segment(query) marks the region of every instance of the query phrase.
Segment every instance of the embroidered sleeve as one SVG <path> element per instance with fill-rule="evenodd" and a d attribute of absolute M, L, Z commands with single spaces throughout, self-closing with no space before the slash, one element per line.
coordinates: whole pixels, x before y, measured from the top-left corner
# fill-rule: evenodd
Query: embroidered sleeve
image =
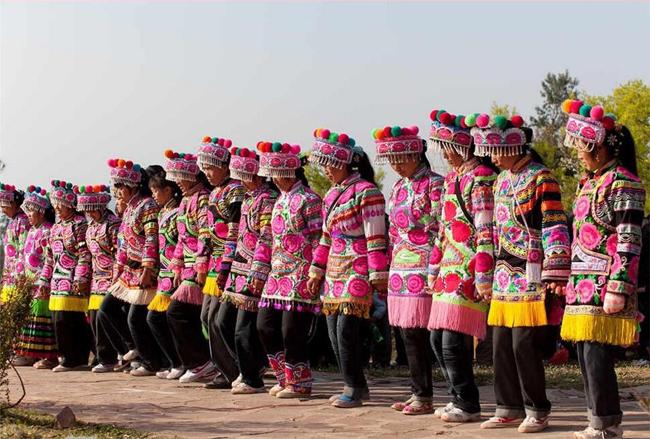
<path fill-rule="evenodd" d="M 313 257 L 309 272 L 309 276 L 318 279 L 322 279 L 325 275 L 330 250 L 332 242 L 330 233 L 327 228 L 327 223 L 325 201 L 321 210 L 322 212 L 322 219 L 323 223 L 322 227 L 321 236 L 318 245 L 313 252 Z M 332 195 L 332 191 L 337 191 L 337 187 L 332 187 L 325 196 L 325 200 L 336 198 L 336 197 Z"/>
<path fill-rule="evenodd" d="M 184 198 L 177 209 L 177 214 L 172 223 L 175 225 L 178 235 L 176 244 L 173 252 L 173 256 L 170 262 L 170 269 L 176 274 L 180 274 L 184 266 L 184 245 L 185 235 L 187 232 L 185 226 L 180 224 L 184 220 L 186 213 L 185 214 L 187 202 Z M 182 234 L 179 230 L 183 230 Z"/>
<path fill-rule="evenodd" d="M 224 241 L 224 251 L 219 272 L 228 273 L 236 253 L 236 248 L 239 229 L 239 224 L 241 212 L 241 206 L 245 193 L 244 186 L 238 185 L 231 188 L 226 197 L 226 203 L 224 217 L 227 227 L 227 235 Z"/>
<path fill-rule="evenodd" d="M 541 207 L 541 241 L 543 252 L 543 259 L 541 280 L 546 282 L 557 281 L 567 281 L 570 273 L 570 241 L 566 215 L 562 205 L 560 186 L 548 170 L 539 174 L 537 178 L 536 197 Z"/>
<path fill-rule="evenodd" d="M 476 171 L 471 189 L 471 200 L 473 219 L 475 230 L 476 247 L 475 266 L 475 285 L 478 292 L 482 295 L 491 294 L 492 286 L 494 267 L 494 242 L 493 238 L 494 218 L 494 199 L 493 186 L 496 176 L 490 169 L 483 167 L 479 167 Z"/>
<path fill-rule="evenodd" d="M 118 240 L 118 244 L 115 259 L 115 265 L 114 272 L 119 274 L 122 270 L 127 261 L 127 252 L 126 248 L 125 235 L 126 224 L 123 220 L 119 226 L 117 238 Z"/>
<path fill-rule="evenodd" d="M 46 236 L 45 233 L 43 238 L 47 240 L 47 244 L 43 247 L 44 253 L 44 264 L 40 273 L 40 275 L 36 283 L 36 286 L 49 291 L 53 270 L 54 261 L 51 248 L 52 246 L 52 238 L 49 229 Z"/>
<path fill-rule="evenodd" d="M 108 237 L 110 246 L 111 256 L 114 257 L 116 253 L 119 246 L 119 233 L 121 222 L 117 216 L 111 218 L 108 227 Z M 116 275 L 115 274 L 115 264 L 113 264 L 113 269 L 112 276 Z"/>
<path fill-rule="evenodd" d="M 388 204 L 388 208 L 387 213 L 389 217 L 388 220 L 388 241 L 387 256 L 389 261 L 392 261 L 393 256 L 392 254 L 395 246 L 399 239 L 399 234 L 395 226 L 393 221 L 390 221 L 390 215 L 395 206 L 395 196 L 397 188 L 402 184 L 398 181 L 393 187 L 390 194 Z"/>
<path fill-rule="evenodd" d="M 607 286 L 607 292 L 628 295 L 635 294 L 638 281 L 638 273 L 641 248 L 641 227 L 643 219 L 645 198 L 645 190 L 640 182 L 618 179 L 613 182 L 610 197 L 610 202 L 613 207 L 616 229 L 616 233 L 611 236 L 616 246 Z"/>
<path fill-rule="evenodd" d="M 92 256 L 86 243 L 87 222 L 84 219 L 83 221 L 79 221 L 74 224 L 74 234 L 76 242 L 77 260 L 77 264 L 75 268 L 73 282 L 78 287 L 90 284 Z"/>
<path fill-rule="evenodd" d="M 258 217 L 259 225 L 259 235 L 254 252 L 250 275 L 252 278 L 266 281 L 269 272 L 271 268 L 271 257 L 272 237 L 271 222 L 272 214 L 276 198 L 270 195 L 263 200 L 259 208 L 260 209 Z"/>
<path fill-rule="evenodd" d="M 22 259 L 24 255 L 25 246 L 28 232 L 31 227 L 27 216 L 22 216 L 18 225 L 17 236 L 17 255 Z M 15 269 L 18 275 L 24 273 L 24 264 L 16 264 Z"/>
<path fill-rule="evenodd" d="M 195 269 L 197 273 L 207 273 L 211 251 L 211 237 L 209 219 L 209 195 L 206 193 L 200 193 L 197 202 L 197 216 L 198 242 Z"/>
<path fill-rule="evenodd" d="M 387 247 L 385 228 L 385 200 L 383 194 L 375 186 L 365 189 L 360 196 L 360 208 L 367 245 L 367 252 L 369 275 L 370 281 L 388 278 L 388 263 L 386 255 Z"/>
<path fill-rule="evenodd" d="M 305 234 L 307 239 L 311 246 L 312 251 L 318 247 L 322 231 L 323 220 L 322 216 L 322 202 L 319 196 L 314 193 L 307 195 L 302 214 L 306 227 Z M 313 261 L 308 261 L 306 262 L 310 263 Z"/>
<path fill-rule="evenodd" d="M 142 266 L 153 269 L 157 269 L 159 260 L 158 247 L 158 221 L 157 223 L 158 208 L 152 198 L 146 202 L 142 208 L 141 218 L 143 231 L 145 239 L 142 256 Z"/>

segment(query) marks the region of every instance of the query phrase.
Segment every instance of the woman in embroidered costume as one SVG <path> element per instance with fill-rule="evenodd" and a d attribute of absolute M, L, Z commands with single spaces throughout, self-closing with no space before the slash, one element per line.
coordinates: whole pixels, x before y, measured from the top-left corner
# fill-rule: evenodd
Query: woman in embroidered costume
<path fill-rule="evenodd" d="M 237 310 L 235 327 L 228 326 L 226 321 L 218 320 L 221 332 L 226 335 L 225 342 L 235 342 L 228 348 L 235 354 L 241 375 L 235 382 L 232 389 L 232 394 L 248 394 L 264 392 L 264 384 L 262 374 L 268 362 L 257 331 L 258 303 L 271 267 L 271 216 L 278 192 L 274 185 L 257 175 L 259 170 L 259 158 L 255 152 L 247 149 L 231 147 L 230 176 L 242 182 L 247 191 L 242 204 L 237 245 L 228 280 L 223 294 L 224 306 L 234 306 Z M 219 317 L 225 315 L 220 312 Z"/>
<path fill-rule="evenodd" d="M 540 346 L 548 321 L 545 305 L 546 294 L 561 294 L 568 278 L 570 245 L 566 216 L 563 210 L 559 185 L 549 170 L 529 147 L 533 131 L 523 126 L 524 122 L 518 114 L 510 118 L 474 113 L 468 125 L 474 125 L 471 131 L 478 156 L 489 156 L 502 171 L 495 182 L 495 265 L 491 304 L 487 323 L 493 327 L 494 383 L 497 407 L 495 416 L 482 424 L 480 428 L 496 428 L 519 425 L 518 431 L 523 433 L 543 431 L 547 426 L 551 405 L 546 396 L 544 368 Z"/>
<path fill-rule="evenodd" d="M 174 272 L 171 266 L 178 240 L 177 218 L 179 202 L 183 193 L 176 183 L 166 178 L 167 174 L 163 168 L 150 166 L 148 170 L 149 176 L 149 186 L 153 197 L 160 209 L 158 215 L 159 253 L 159 266 L 156 295 L 148 305 L 147 322 L 166 359 L 163 370 L 156 372 L 158 378 L 171 380 L 180 378 L 185 372 L 176 348 L 168 319 L 167 312 L 175 289 L 174 282 Z"/>
<path fill-rule="evenodd" d="M 431 344 L 448 386 L 452 400 L 447 406 L 436 409 L 435 416 L 447 422 L 468 422 L 480 419 L 479 392 L 474 380 L 473 367 L 473 337 L 484 339 L 486 332 L 486 315 L 491 294 L 494 268 L 493 217 L 494 202 L 493 189 L 496 172 L 476 158 L 468 124 L 473 124 L 473 118 L 448 113 L 443 110 L 434 110 L 431 114 L 432 123 L 430 139 L 441 151 L 445 159 L 452 168 L 445 178 L 440 234 L 432 252 L 428 286 L 434 295 L 428 327 L 432 330 Z"/>
<path fill-rule="evenodd" d="M 148 185 L 148 174 L 138 165 L 122 159 L 112 159 L 107 162 L 111 170 L 111 177 L 117 199 L 126 203 L 119 232 L 113 284 L 102 302 L 98 315 L 99 324 L 103 327 L 112 327 L 121 334 L 123 340 L 133 339 L 136 350 L 131 350 L 123 357 L 127 362 L 139 358 L 141 366 L 130 371 L 132 376 L 149 376 L 155 374 L 161 367 L 162 353 L 146 321 L 148 311 L 147 306 L 155 296 L 158 264 L 158 207 L 152 197 Z M 123 331 L 128 325 L 129 331 Z"/>
<path fill-rule="evenodd" d="M 569 117 L 566 126 L 565 145 L 577 149 L 579 159 L 586 171 L 579 184 L 573 210 L 574 215 L 571 275 L 566 290 L 566 308 L 561 330 L 562 338 L 575 343 L 583 378 L 590 424 L 584 431 L 573 433 L 577 439 L 622 438 L 624 433 L 620 427 L 622 419 L 612 350 L 617 346 L 625 347 L 637 342 L 637 286 L 641 240 L 641 227 L 644 211 L 645 191 L 638 176 L 634 141 L 628 129 L 617 122 L 613 114 L 605 114 L 602 107 L 588 105 L 576 100 L 566 100 L 562 107 Z"/>
<path fill-rule="evenodd" d="M 92 343 L 92 333 L 85 314 L 88 308 L 89 295 L 91 280 L 91 254 L 86 244 L 87 220 L 75 210 L 77 200 L 71 183 L 53 180 L 50 199 L 56 213 L 56 220 L 50 231 L 45 263 L 37 287 L 50 287 L 49 308 L 51 312 L 60 359 L 59 365 L 53 368 L 53 372 L 63 372 L 87 366 Z"/>
<path fill-rule="evenodd" d="M 230 329 L 227 334 L 232 334 L 237 314 L 237 308 L 227 305 L 220 312 L 221 296 L 226 284 L 235 250 L 242 202 L 245 190 L 240 181 L 230 178 L 229 170 L 230 154 L 229 149 L 232 145 L 232 140 L 206 136 L 199 148 L 198 157 L 198 164 L 207 177 L 209 184 L 215 187 L 209 195 L 209 225 L 211 236 L 211 254 L 207 279 L 203 290 L 204 296 L 200 319 L 208 330 L 210 353 L 213 362 L 220 372 L 211 383 L 206 383 L 205 388 L 229 389 L 238 377 L 239 372 L 233 352 L 228 348 L 228 344 L 233 344 L 232 335 L 226 344 L 225 335 L 221 333 L 218 322 L 218 313 L 223 312 L 221 319 Z"/>
<path fill-rule="evenodd" d="M 315 314 L 320 312 L 321 304 L 318 294 L 314 294 L 307 289 L 308 275 L 313 253 L 317 248 L 322 226 L 322 202 L 320 197 L 308 187 L 302 166 L 299 146 L 276 142 L 260 142 L 257 146 L 261 153 L 260 164 L 260 176 L 271 177 L 281 192 L 274 207 L 272 217 L 272 237 L 271 270 L 260 301 L 257 324 L 259 334 L 278 382 L 268 393 L 279 398 L 293 398 L 311 395 L 312 378 L 307 345 Z"/>
<path fill-rule="evenodd" d="M 2 291 L 1 298 L 3 302 L 9 300 L 11 293 L 15 286 L 15 278 L 24 274 L 24 256 L 23 252 L 26 238 L 30 225 L 28 218 L 21 207 L 24 197 L 24 192 L 16 190 L 14 186 L 6 184 L 0 184 L 0 206 L 3 212 L 9 219 L 3 240 L 4 252 L 4 265 L 2 273 Z"/>
<path fill-rule="evenodd" d="M 55 336 L 49 309 L 49 286 L 38 286 L 34 283 L 33 290 L 33 299 L 31 305 L 31 314 L 27 323 L 20 332 L 16 349 L 17 358 L 13 360 L 13 364 L 20 362 L 24 365 L 33 364 L 36 369 L 52 369 L 57 363 L 57 353 Z M 31 227 L 27 233 L 24 248 L 24 272 L 29 282 L 37 283 L 44 266 L 50 231 L 55 217 L 45 190 L 32 185 L 28 189 L 22 207 L 29 219 Z"/>
<path fill-rule="evenodd" d="M 211 239 L 209 225 L 209 191 L 206 186 L 204 176 L 200 173 L 196 156 L 167 150 L 165 168 L 168 179 L 177 183 L 183 194 L 178 210 L 176 221 L 178 233 L 178 240 L 171 263 L 176 288 L 167 312 L 167 317 L 182 367 L 187 370 L 179 379 L 181 383 L 204 381 L 211 381 L 217 373 L 217 369 L 210 359 L 208 343 L 203 335 L 201 323 L 201 307 L 203 300 L 203 287 L 206 281 L 211 250 Z"/>
<path fill-rule="evenodd" d="M 374 182 L 374 171 L 364 151 L 345 133 L 334 133 L 327 129 L 317 129 L 310 161 L 323 169 L 326 176 L 333 184 L 323 200 L 323 232 L 309 272 L 308 291 L 314 296 L 318 295 L 323 285 L 323 311 L 326 315 L 329 335 L 345 384 L 343 393 L 329 398 L 333 406 L 343 408 L 362 406 L 362 397 L 368 397 L 368 389 L 363 370 L 361 327 L 370 316 L 370 311 L 373 301 L 373 289 L 385 294 L 388 274 L 387 269 L 385 222 L 385 198 Z"/>
<path fill-rule="evenodd" d="M 390 325 L 400 327 L 406 350 L 411 378 L 412 395 L 407 401 L 393 404 L 392 408 L 410 416 L 433 412 L 432 402 L 433 386 L 429 343 L 430 335 L 427 326 L 431 310 L 431 296 L 426 290 L 428 266 L 433 245 L 438 233 L 443 178 L 431 170 L 425 155 L 425 143 L 418 135 L 418 127 L 387 127 L 373 130 L 377 151 L 377 162 L 382 164 L 389 163 L 395 172 L 401 177 L 392 188 L 388 211 L 390 219 L 389 236 L 390 271 L 388 285 L 388 308 Z"/>

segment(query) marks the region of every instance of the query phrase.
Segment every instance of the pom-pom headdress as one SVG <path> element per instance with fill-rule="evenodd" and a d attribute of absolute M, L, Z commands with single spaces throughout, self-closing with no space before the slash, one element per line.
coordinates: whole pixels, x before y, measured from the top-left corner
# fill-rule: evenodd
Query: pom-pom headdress
<path fill-rule="evenodd" d="M 80 186 L 74 186 L 73 190 L 77 196 L 77 208 L 80 212 L 95 211 L 102 210 L 106 208 L 111 199 L 110 188 L 106 185 L 85 185 Z"/>
<path fill-rule="evenodd" d="M 596 145 L 602 144 L 606 139 L 607 131 L 612 131 L 621 126 L 616 121 L 616 116 L 611 113 L 605 113 L 602 106 L 592 106 L 585 104 L 580 100 L 575 100 L 567 99 L 562 104 L 562 109 L 568 116 L 565 131 L 566 131 L 564 145 L 588 151 L 592 151 Z M 611 146 L 617 147 L 618 137 L 615 135 L 607 139 Z"/>
<path fill-rule="evenodd" d="M 108 159 L 108 166 L 111 168 L 110 175 L 113 185 L 121 184 L 126 186 L 135 187 L 139 186 L 142 178 L 141 172 L 141 166 L 130 161 L 122 159 Z"/>
<path fill-rule="evenodd" d="M 376 164 L 399 163 L 407 161 L 418 160 L 423 150 L 422 140 L 418 135 L 419 130 L 417 126 L 406 127 L 394 126 L 388 126 L 373 130 L 372 134 L 376 144 Z"/>
<path fill-rule="evenodd" d="M 260 164 L 259 175 L 267 177 L 293 178 L 296 174 L 296 170 L 302 166 L 302 160 L 300 156 L 300 146 L 277 142 L 266 142 L 262 141 L 257 143 L 257 148 L 260 153 Z"/>
<path fill-rule="evenodd" d="M 319 128 L 314 131 L 315 141 L 309 159 L 310 162 L 320 166 L 330 166 L 342 169 L 351 164 L 355 155 L 361 152 L 361 148 L 357 146 L 355 140 L 344 133 L 337 133 L 324 128 Z"/>
<path fill-rule="evenodd" d="M 232 141 L 228 139 L 206 136 L 202 139 L 202 143 L 197 154 L 199 167 L 203 170 L 207 166 L 212 166 L 223 167 L 227 165 L 230 157 L 229 149 L 232 145 Z"/>
<path fill-rule="evenodd" d="M 44 213 L 50 205 L 49 198 L 45 189 L 39 186 L 31 185 L 26 189 L 25 198 L 23 202 L 22 207 L 25 211 L 35 211 L 39 212 Z"/>
<path fill-rule="evenodd" d="M 49 193 L 50 199 L 52 205 L 62 205 L 74 209 L 76 205 L 76 195 L 73 189 L 72 183 L 67 182 L 59 180 L 52 180 L 51 183 L 52 187 Z"/>
<path fill-rule="evenodd" d="M 199 171 L 199 166 L 197 162 L 197 156 L 192 154 L 175 152 L 169 149 L 163 153 L 167 160 L 166 160 L 165 164 L 166 178 L 171 181 L 175 182 L 184 181 L 195 181 Z"/>
<path fill-rule="evenodd" d="M 468 161 L 472 142 L 472 137 L 470 133 L 470 128 L 466 123 L 466 117 L 462 115 L 456 115 L 449 113 L 444 110 L 433 110 L 430 115 L 432 121 L 430 135 L 431 144 L 436 147 L 449 152 L 458 154 Z"/>
<path fill-rule="evenodd" d="M 0 183 L 0 207 L 9 207 L 15 200 L 15 195 L 16 187 L 8 184 Z"/>
<path fill-rule="evenodd" d="M 259 158 L 255 151 L 247 148 L 232 147 L 230 150 L 230 165 L 229 163 L 230 174 L 232 178 L 248 182 L 252 181 L 259 171 Z"/>
<path fill-rule="evenodd" d="M 489 156 L 493 154 L 503 156 L 512 156 L 524 153 L 526 146 L 528 142 L 526 133 L 523 128 L 524 122 L 523 118 L 518 115 L 514 115 L 509 119 L 505 116 L 499 115 L 495 116 L 491 116 L 487 114 L 474 113 L 465 117 L 465 125 L 471 128 L 470 132 L 473 138 L 476 156 Z"/>

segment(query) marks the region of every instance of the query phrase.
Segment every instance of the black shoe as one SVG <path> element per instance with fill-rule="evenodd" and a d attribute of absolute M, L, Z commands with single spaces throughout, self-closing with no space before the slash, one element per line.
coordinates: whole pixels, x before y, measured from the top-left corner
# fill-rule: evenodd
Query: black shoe
<path fill-rule="evenodd" d="M 231 389 L 231 384 L 222 374 L 218 374 L 211 382 L 205 384 L 203 388 L 210 389 Z"/>

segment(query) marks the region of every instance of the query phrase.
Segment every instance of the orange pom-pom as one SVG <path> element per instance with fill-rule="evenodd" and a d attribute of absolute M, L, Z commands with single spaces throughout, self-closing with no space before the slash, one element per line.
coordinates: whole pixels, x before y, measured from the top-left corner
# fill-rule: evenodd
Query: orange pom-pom
<path fill-rule="evenodd" d="M 569 113 L 572 101 L 571 99 L 565 99 L 561 105 L 561 108 L 564 113 Z"/>
<path fill-rule="evenodd" d="M 124 167 L 126 163 L 126 161 L 122 159 L 118 159 L 117 162 L 118 167 Z"/>
<path fill-rule="evenodd" d="M 164 151 L 164 156 L 169 159 L 173 158 L 174 154 L 174 152 L 170 149 L 168 149 Z"/>
<path fill-rule="evenodd" d="M 204 136 L 204 138 L 202 140 L 203 143 L 211 143 L 212 138 L 209 136 Z"/>

